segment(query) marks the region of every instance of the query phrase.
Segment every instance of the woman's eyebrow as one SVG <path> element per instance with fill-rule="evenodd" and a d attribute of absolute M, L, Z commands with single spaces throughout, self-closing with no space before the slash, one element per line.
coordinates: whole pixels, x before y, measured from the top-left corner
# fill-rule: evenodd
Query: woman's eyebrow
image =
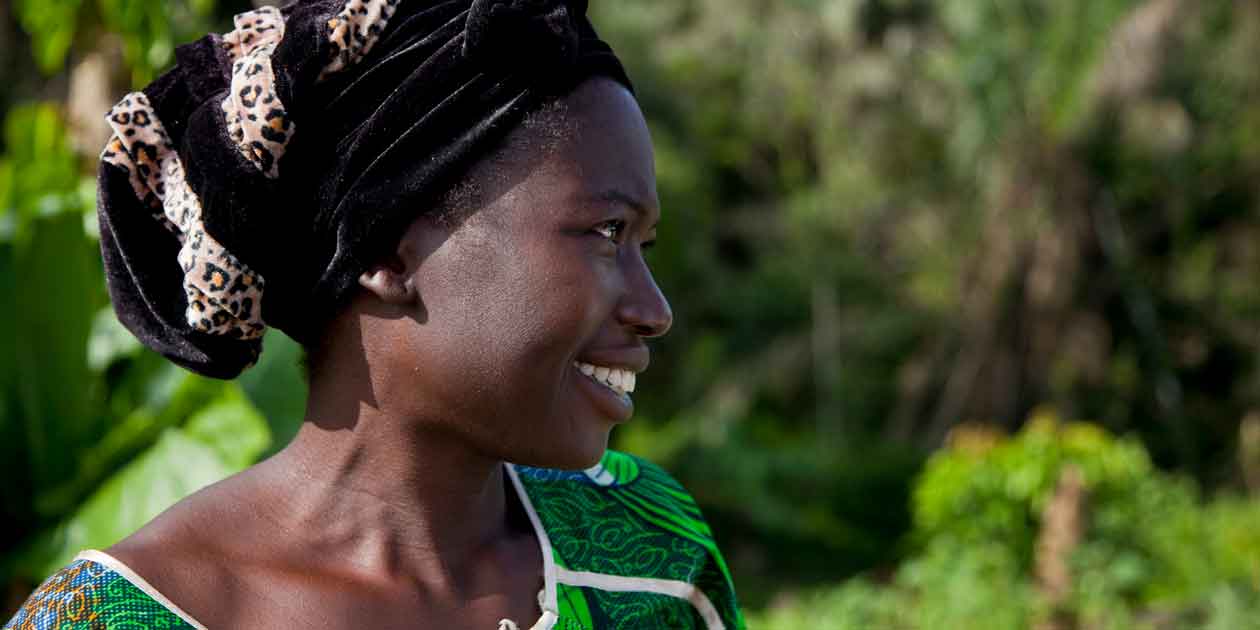
<path fill-rule="evenodd" d="M 603 202 L 623 205 L 628 207 L 635 211 L 641 218 L 645 220 L 652 214 L 648 207 L 634 197 L 618 189 L 608 189 L 596 195 L 593 199 Z M 656 229 L 659 224 L 659 217 L 657 221 L 648 229 Z"/>

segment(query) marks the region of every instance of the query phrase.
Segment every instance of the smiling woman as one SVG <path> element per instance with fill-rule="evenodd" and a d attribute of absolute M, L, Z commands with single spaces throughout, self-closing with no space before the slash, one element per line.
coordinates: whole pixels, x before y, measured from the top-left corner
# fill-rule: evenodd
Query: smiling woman
<path fill-rule="evenodd" d="M 635 375 L 649 367 L 646 339 L 666 334 L 673 316 L 644 258 L 660 217 L 648 130 L 620 64 L 588 23 L 581 0 L 448 1 L 314 0 L 237 16 L 237 30 L 180 48 L 177 68 L 119 103 L 109 117 L 116 134 L 102 156 L 100 210 L 103 253 L 113 302 L 121 321 L 147 345 L 196 372 L 230 379 L 257 359 L 265 326 L 276 326 L 300 341 L 310 352 L 310 390 L 304 427 L 281 453 L 185 499 L 115 547 L 86 552 L 38 589 L 6 628 L 512 628 L 737 628 L 743 625 L 725 564 L 693 499 L 659 467 L 606 448 L 611 429 L 632 416 Z"/>

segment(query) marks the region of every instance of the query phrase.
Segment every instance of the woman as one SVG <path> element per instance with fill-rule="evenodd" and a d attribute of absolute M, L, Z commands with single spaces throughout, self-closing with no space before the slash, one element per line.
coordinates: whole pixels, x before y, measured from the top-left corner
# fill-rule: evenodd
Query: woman
<path fill-rule="evenodd" d="M 110 112 L 115 135 L 101 158 L 99 214 L 109 288 L 118 318 L 146 344 L 199 373 L 230 379 L 256 360 L 265 326 L 277 326 L 303 344 L 309 354 L 310 395 L 303 429 L 280 454 L 187 498 L 111 549 L 87 552 L 40 587 L 6 628 L 733 628 L 743 626 L 726 567 L 692 498 L 658 467 L 605 449 L 611 427 L 631 417 L 635 375 L 649 365 L 645 340 L 668 331 L 671 312 L 643 258 L 659 220 L 650 137 L 621 65 L 590 27 L 582 0 L 315 0 L 242 14 L 233 32 L 180 47 L 175 68 Z"/>

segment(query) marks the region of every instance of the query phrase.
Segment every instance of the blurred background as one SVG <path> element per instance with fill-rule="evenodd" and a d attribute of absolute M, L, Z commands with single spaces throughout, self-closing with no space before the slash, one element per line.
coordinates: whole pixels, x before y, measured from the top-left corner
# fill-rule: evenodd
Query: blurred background
<path fill-rule="evenodd" d="M 614 434 L 615 446 L 661 462 L 693 491 L 718 534 L 753 625 L 763 628 L 1260 628 L 1260 3 L 1245 0 L 606 0 L 591 3 L 593 20 L 626 61 L 655 137 L 664 221 L 650 262 L 677 315 L 635 395 L 640 417 Z M 182 496 L 279 449 L 297 428 L 305 400 L 295 344 L 273 331 L 260 364 L 234 383 L 196 378 L 143 349 L 114 319 L 105 291 L 95 228 L 93 166 L 108 134 L 102 114 L 124 93 L 145 84 L 171 63 L 174 46 L 230 27 L 232 14 L 253 8 L 247 0 L 0 0 L 0 292 L 9 306 L 0 313 L 0 450 L 0 576 L 4 619 L 45 576 L 83 548 L 109 546 Z"/>

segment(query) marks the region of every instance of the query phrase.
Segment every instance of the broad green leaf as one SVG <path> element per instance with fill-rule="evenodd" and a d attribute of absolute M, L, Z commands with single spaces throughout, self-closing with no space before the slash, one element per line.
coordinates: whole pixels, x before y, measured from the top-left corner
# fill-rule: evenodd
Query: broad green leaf
<path fill-rule="evenodd" d="M 62 214 L 32 220 L 28 238 L 15 246 L 15 293 L 10 304 L 16 304 L 13 330 L 22 331 L 17 337 L 16 365 L 19 373 L 21 420 L 25 430 L 24 444 L 30 456 L 31 476 L 37 489 L 47 489 L 74 476 L 81 451 L 95 444 L 104 430 L 103 383 L 89 368 L 87 360 L 88 345 L 93 319 L 105 299 L 97 246 L 85 236 L 79 214 Z"/>
<path fill-rule="evenodd" d="M 118 360 L 134 355 L 143 347 L 133 334 L 120 323 L 111 307 L 103 307 L 97 314 L 93 321 L 91 334 L 88 345 L 88 364 L 93 370 L 101 371 Z"/>
<path fill-rule="evenodd" d="M 82 549 L 106 547 L 129 534 L 177 501 L 200 488 L 241 470 L 253 462 L 271 441 L 267 424 L 236 384 L 189 376 L 182 381 L 164 411 L 183 408 L 187 403 L 178 398 L 204 394 L 208 385 L 216 387 L 216 397 L 191 416 L 183 428 L 166 427 L 152 446 L 133 459 L 100 485 L 64 523 L 45 535 L 18 560 L 19 569 L 36 579 L 56 569 Z M 160 416 L 152 418 L 153 410 L 141 408 L 130 416 L 106 438 L 106 448 L 121 449 L 118 444 L 163 422 Z"/>
<path fill-rule="evenodd" d="M 81 550 L 106 548 L 127 536 L 182 498 L 239 470 L 221 458 L 213 447 L 179 429 L 167 429 L 153 447 L 138 457 L 101 485 L 66 522 L 45 537 L 30 553 L 20 570 L 29 577 L 39 579 L 67 563 Z"/>
<path fill-rule="evenodd" d="M 228 384 L 220 398 L 194 415 L 183 428 L 188 436 L 198 440 L 215 451 L 221 460 L 235 469 L 241 469 L 253 463 L 271 443 L 271 434 L 266 421 L 236 384 Z"/>
<path fill-rule="evenodd" d="M 158 369 L 150 371 L 146 361 L 136 361 L 130 368 L 136 374 L 125 374 L 123 380 L 126 386 L 115 390 L 114 396 L 124 398 L 125 402 L 111 401 L 110 408 L 113 412 L 105 416 L 107 424 L 92 445 L 76 452 L 73 475 L 62 480 L 57 485 L 45 488 L 35 496 L 32 503 L 35 511 L 47 518 L 57 518 L 66 515 L 110 474 L 152 445 L 165 429 L 179 426 L 191 416 L 220 397 L 229 384 L 191 374 L 146 351 L 140 358 L 155 360 Z M 130 383 L 130 376 L 136 376 L 140 382 Z M 127 391 L 137 387 L 140 391 Z"/>

